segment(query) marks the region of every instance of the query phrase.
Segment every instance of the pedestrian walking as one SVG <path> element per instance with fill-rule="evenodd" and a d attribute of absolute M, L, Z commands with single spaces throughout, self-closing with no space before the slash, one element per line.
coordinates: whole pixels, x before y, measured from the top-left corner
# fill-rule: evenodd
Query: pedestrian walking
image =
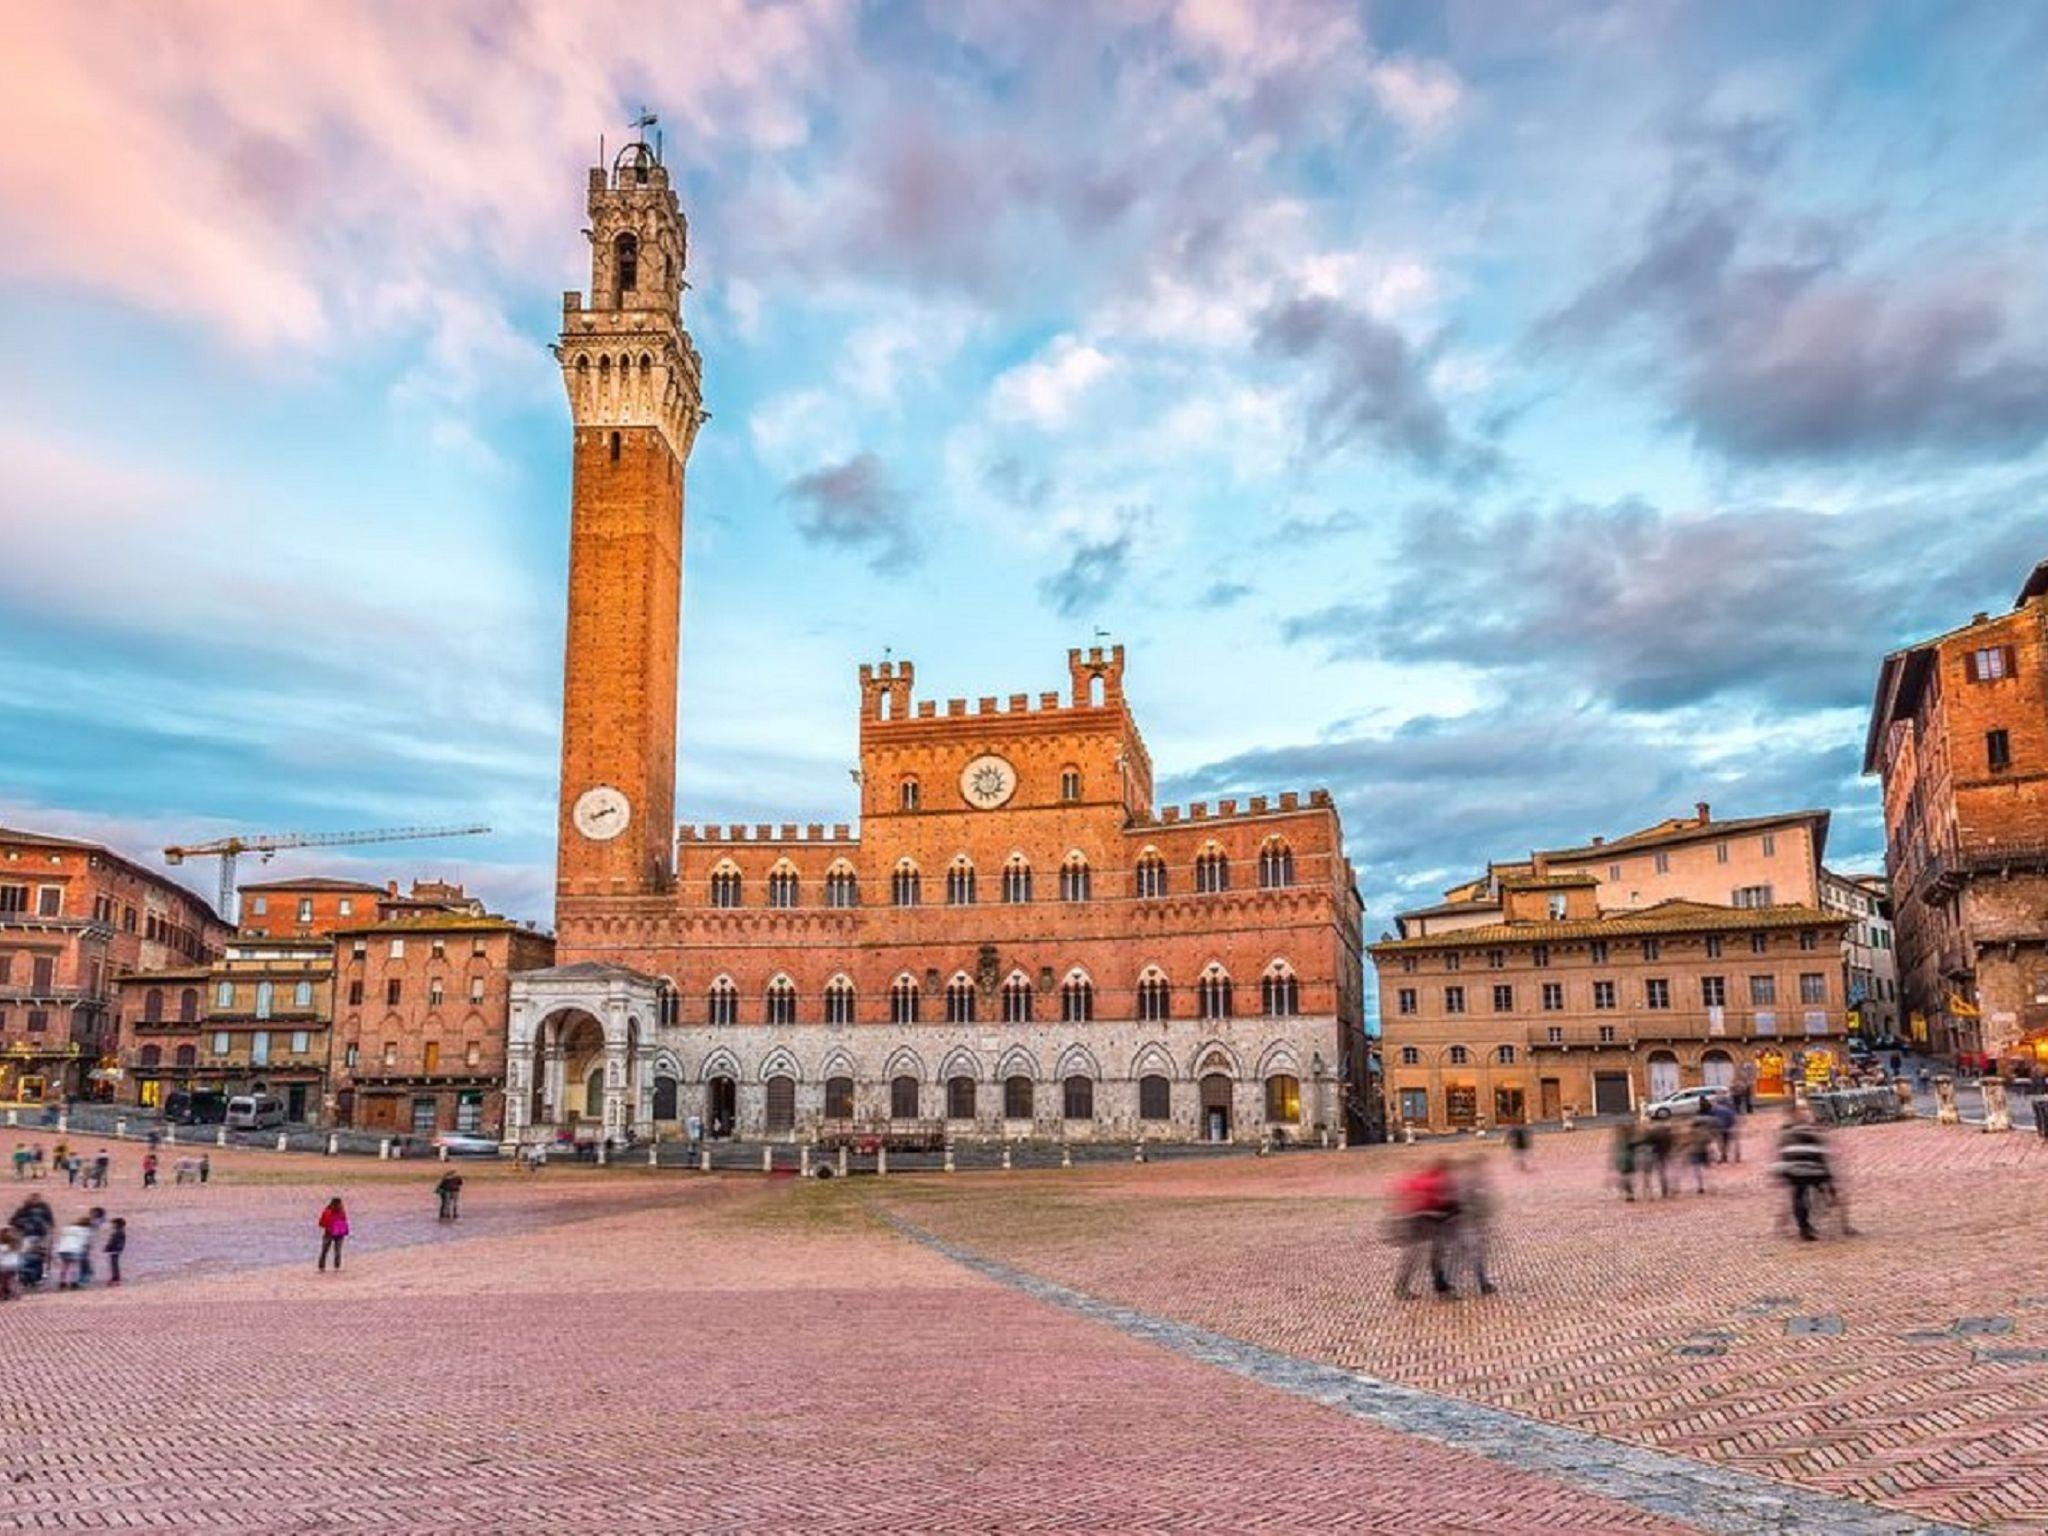
<path fill-rule="evenodd" d="M 91 1166 L 90 1187 L 102 1189 L 107 1187 L 111 1158 L 107 1149 L 101 1148 L 96 1152 Z"/>
<path fill-rule="evenodd" d="M 1719 1148 L 1719 1159 L 1723 1164 L 1741 1161 L 1739 1122 L 1733 1105 L 1726 1097 L 1714 1102 L 1711 1112 L 1716 1131 Z"/>
<path fill-rule="evenodd" d="M 317 1224 L 322 1235 L 317 1269 L 322 1272 L 326 1270 L 328 1259 L 331 1253 L 337 1273 L 341 1267 L 343 1243 L 351 1230 L 341 1197 L 335 1195 L 321 1211 Z"/>
<path fill-rule="evenodd" d="M 1495 1202 L 1491 1185 L 1482 1159 L 1475 1155 L 1464 1159 L 1457 1170 L 1454 1186 L 1455 1214 L 1452 1220 L 1454 1271 L 1468 1273 L 1479 1294 L 1492 1295 L 1496 1289 L 1488 1273 L 1487 1262 L 1490 1253 Z"/>
<path fill-rule="evenodd" d="M 13 1226 L 0 1227 L 0 1301 L 12 1299 L 19 1291 L 23 1243 L 20 1235 Z"/>
<path fill-rule="evenodd" d="M 25 1181 L 29 1176 L 30 1167 L 33 1161 L 33 1154 L 26 1143 L 18 1143 L 12 1154 L 12 1158 L 15 1180 Z"/>
<path fill-rule="evenodd" d="M 1817 1239 L 1811 1208 L 1815 1192 L 1831 1182 L 1831 1171 L 1826 1143 L 1805 1110 L 1795 1109 L 1789 1115 L 1778 1141 L 1778 1157 L 1771 1172 L 1789 1188 L 1790 1213 L 1799 1238 L 1809 1242 Z"/>
<path fill-rule="evenodd" d="M 198 1180 L 203 1186 L 210 1181 L 210 1154 L 202 1153 L 198 1166 Z"/>
<path fill-rule="evenodd" d="M 70 1152 L 63 1143 L 59 1143 L 54 1155 L 56 1166 L 66 1175 L 67 1187 L 75 1187 L 81 1170 L 81 1161 L 77 1154 Z"/>
<path fill-rule="evenodd" d="M 1733 1093 L 1736 1111 L 1744 1116 L 1754 1112 L 1754 1096 L 1758 1076 L 1757 1065 L 1752 1061 L 1744 1061 L 1738 1068 Z"/>
<path fill-rule="evenodd" d="M 695 1157 L 698 1153 L 703 1131 L 703 1122 L 698 1114 L 692 1113 L 687 1117 L 686 1126 L 691 1155 Z"/>
<path fill-rule="evenodd" d="M 1529 1159 L 1531 1148 L 1532 1136 L 1528 1125 L 1516 1123 L 1508 1127 L 1507 1142 L 1517 1168 L 1521 1172 L 1529 1172 Z"/>
<path fill-rule="evenodd" d="M 1650 1122 L 1640 1133 L 1641 1150 L 1637 1161 L 1643 1197 L 1648 1198 L 1653 1175 L 1661 1198 L 1668 1198 L 1670 1193 L 1669 1168 L 1674 1148 L 1674 1133 L 1667 1119 Z"/>
<path fill-rule="evenodd" d="M 459 1199 L 463 1184 L 463 1178 L 452 1170 L 442 1176 L 435 1188 L 439 1201 L 438 1219 L 444 1221 L 459 1220 Z"/>
<path fill-rule="evenodd" d="M 58 1264 L 58 1289 L 63 1290 L 77 1289 L 81 1284 L 81 1270 L 90 1246 L 92 1231 L 87 1219 L 81 1216 L 62 1230 L 58 1237 L 55 1251 Z"/>
<path fill-rule="evenodd" d="M 153 1152 L 157 1150 L 162 1138 L 162 1134 L 159 1130 L 152 1128 L 147 1134 L 147 1146 L 149 1151 Z"/>
<path fill-rule="evenodd" d="M 79 1278 L 82 1283 L 89 1283 L 93 1277 L 93 1250 L 108 1219 L 105 1209 L 95 1206 L 89 1210 L 86 1220 L 90 1235 L 84 1251 L 81 1257 Z"/>
<path fill-rule="evenodd" d="M 156 1188 L 158 1183 L 159 1160 L 154 1150 L 146 1153 L 142 1161 L 142 1184 L 145 1189 Z"/>
<path fill-rule="evenodd" d="M 1720 1140 L 1719 1128 L 1710 1113 L 1699 1112 L 1687 1126 L 1685 1155 L 1692 1170 L 1696 1193 L 1704 1194 L 1706 1190 L 1706 1169 Z"/>
<path fill-rule="evenodd" d="M 1440 1296 L 1454 1293 L 1447 1269 L 1449 1227 L 1458 1210 L 1449 1162 L 1439 1158 L 1395 1185 L 1395 1237 L 1403 1250 L 1394 1288 L 1398 1298 L 1407 1299 L 1414 1295 L 1414 1283 L 1426 1260 L 1434 1292 Z"/>
<path fill-rule="evenodd" d="M 113 1218 L 104 1248 L 109 1267 L 109 1287 L 116 1287 L 122 1283 L 121 1264 L 127 1243 L 126 1218 Z"/>
<path fill-rule="evenodd" d="M 1624 1199 L 1631 1202 L 1635 1201 L 1634 1174 L 1637 1149 L 1634 1127 L 1626 1122 L 1616 1125 L 1612 1144 L 1611 1159 L 1614 1173 Z"/>

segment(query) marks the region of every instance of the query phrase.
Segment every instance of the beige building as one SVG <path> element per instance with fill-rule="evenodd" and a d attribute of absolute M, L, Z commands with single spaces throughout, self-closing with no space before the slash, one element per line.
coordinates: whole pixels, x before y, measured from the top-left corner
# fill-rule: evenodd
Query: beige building
<path fill-rule="evenodd" d="M 1704 804 L 1696 812 L 1614 840 L 1537 853 L 1448 891 L 1444 903 L 1399 916 L 1399 933 L 1369 947 L 1378 970 L 1389 1123 L 1437 1131 L 1596 1113 L 1621 1113 L 1685 1086 L 1753 1077 L 1760 1095 L 1780 1095 L 1797 1075 L 1817 1076 L 1839 1060 L 1846 1027 L 1842 940 L 1851 919 L 1820 906 L 1820 862 L 1828 821 L 1823 811 L 1715 823 Z"/>
<path fill-rule="evenodd" d="M 1873 1044 L 1902 1039 L 1896 954 L 1894 950 L 1888 880 L 1881 874 L 1846 875 L 1823 869 L 1821 890 L 1822 906 L 1850 918 L 1844 937 L 1845 997 L 1851 1014 L 1851 1029 Z"/>

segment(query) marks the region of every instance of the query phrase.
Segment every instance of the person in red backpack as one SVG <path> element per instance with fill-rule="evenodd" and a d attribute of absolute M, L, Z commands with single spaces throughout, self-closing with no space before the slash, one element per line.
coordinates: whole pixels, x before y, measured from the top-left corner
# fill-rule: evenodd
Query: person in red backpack
<path fill-rule="evenodd" d="M 1396 1184 L 1393 1193 L 1398 1235 L 1404 1250 L 1396 1280 L 1396 1296 L 1410 1298 L 1426 1253 L 1434 1293 L 1448 1296 L 1454 1292 L 1447 1270 L 1447 1243 L 1459 1207 L 1449 1162 L 1439 1158 Z"/>
<path fill-rule="evenodd" d="M 317 1268 L 324 1273 L 331 1252 L 336 1272 L 341 1268 L 343 1243 L 350 1230 L 342 1199 L 336 1195 L 321 1211 L 317 1224 L 322 1235 Z"/>

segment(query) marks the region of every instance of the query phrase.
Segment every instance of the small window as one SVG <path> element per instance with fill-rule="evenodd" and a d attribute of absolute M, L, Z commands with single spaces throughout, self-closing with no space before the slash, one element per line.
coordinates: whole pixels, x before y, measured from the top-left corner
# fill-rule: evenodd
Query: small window
<path fill-rule="evenodd" d="M 1775 835 L 1771 833 L 1764 833 L 1761 839 L 1763 857 L 1774 857 L 1776 844 Z"/>
<path fill-rule="evenodd" d="M 293 1005 L 295 1009 L 302 1010 L 310 1008 L 313 1003 L 313 983 L 309 980 L 301 980 L 294 984 Z"/>
<path fill-rule="evenodd" d="M 1968 680 L 1974 682 L 1988 682 L 2015 675 L 2014 650 L 2009 646 L 1994 646 L 1975 649 L 1965 654 L 1965 669 Z"/>
<path fill-rule="evenodd" d="M 919 810 L 920 798 L 919 782 L 914 778 L 906 778 L 899 783 L 899 806 L 902 811 L 913 812 Z"/>
<path fill-rule="evenodd" d="M 388 953 L 389 958 L 396 959 L 404 958 L 405 952 L 405 940 L 401 937 L 394 937 L 389 940 Z"/>
<path fill-rule="evenodd" d="M 1267 1123 L 1296 1124 L 1301 1120 L 1300 1084 L 1297 1077 L 1287 1074 L 1276 1074 L 1265 1081 L 1265 1116 Z"/>
<path fill-rule="evenodd" d="M 1539 968 L 1548 968 L 1551 959 L 1549 945 L 1539 944 L 1532 947 L 1531 954 L 1532 964 Z"/>
<path fill-rule="evenodd" d="M 1514 1007 L 1513 990 L 1512 985 L 1493 985 L 1492 992 L 1492 1009 L 1497 1012 L 1512 1012 Z"/>
<path fill-rule="evenodd" d="M 1461 969 L 1462 956 L 1457 952 L 1452 951 L 1443 954 L 1443 969 L 1447 971 L 1457 971 Z"/>
<path fill-rule="evenodd" d="M 213 1034 L 211 1048 L 211 1054 L 218 1056 L 229 1055 L 231 1035 L 225 1031 L 218 1031 Z"/>
<path fill-rule="evenodd" d="M 1589 960 L 1596 965 L 1604 965 L 1608 963 L 1609 957 L 1609 946 L 1607 940 L 1592 940 L 1589 946 Z"/>
<path fill-rule="evenodd" d="M 1816 931 L 1808 929 L 1800 931 L 1799 940 L 1799 948 L 1804 951 L 1812 951 L 1818 948 L 1818 936 Z"/>
<path fill-rule="evenodd" d="M 250 908 L 252 915 L 260 916 L 267 915 L 267 896 L 261 895 L 251 897 Z"/>
<path fill-rule="evenodd" d="M 1402 1015 L 1414 1015 L 1417 1010 L 1418 994 L 1416 988 L 1400 988 L 1397 993 L 1397 1012 Z"/>
<path fill-rule="evenodd" d="M 1704 942 L 1706 958 L 1719 958 L 1723 955 L 1724 938 L 1719 935 L 1708 935 Z"/>
<path fill-rule="evenodd" d="M 235 1003 L 235 987 L 230 981 L 222 981 L 217 984 L 216 993 L 216 1008 L 220 1010 L 227 1010 L 232 1009 Z"/>
<path fill-rule="evenodd" d="M 1463 986 L 1450 986 L 1445 988 L 1444 995 L 1445 1013 L 1450 1014 L 1461 1014 L 1465 1012 L 1465 990 Z"/>
<path fill-rule="evenodd" d="M 1826 977 L 1824 973 L 1801 973 L 1800 978 L 1800 1000 L 1803 1005 L 1821 1005 L 1827 1002 L 1827 992 Z"/>
<path fill-rule="evenodd" d="M 445 996 L 444 985 L 441 979 L 437 977 L 430 981 L 428 991 L 428 1002 L 430 1007 L 438 1007 L 442 1005 Z"/>
<path fill-rule="evenodd" d="M 1729 862 L 1730 852 L 1729 844 L 1725 841 L 1719 841 L 1715 846 L 1716 863 L 1725 864 Z"/>
<path fill-rule="evenodd" d="M 1663 874 L 1669 872 L 1669 853 L 1660 851 L 1654 855 L 1654 865 L 1656 873 Z"/>
<path fill-rule="evenodd" d="M 485 981 L 481 976 L 470 979 L 468 997 L 470 1003 L 480 1005 L 485 1001 Z M 675 1021 L 671 1020 L 669 1027 L 673 1027 Z"/>
<path fill-rule="evenodd" d="M 1421 1060 L 1419 1048 L 1412 1046 L 1403 1046 L 1400 1050 L 1400 1058 L 1401 1064 L 1410 1066 L 1419 1065 Z"/>
<path fill-rule="evenodd" d="M 1467 1048 L 1461 1045 L 1454 1045 L 1448 1048 L 1447 1059 L 1451 1065 L 1466 1065 L 1469 1061 L 1469 1052 Z"/>
<path fill-rule="evenodd" d="M 1777 1001 L 1775 976 L 1770 974 L 1754 974 L 1749 977 L 1750 987 L 1750 1002 L 1753 1007 L 1773 1007 Z"/>
<path fill-rule="evenodd" d="M 639 248 L 637 237 L 631 233 L 621 233 L 615 242 L 615 260 L 618 290 L 623 294 L 633 292 L 637 289 Z"/>
<path fill-rule="evenodd" d="M 1561 983 L 1547 982 L 1542 984 L 1541 994 L 1542 1010 L 1547 1011 L 1564 1011 L 1564 989 Z"/>
<path fill-rule="evenodd" d="M 422 1075 L 434 1075 L 440 1071 L 440 1043 L 436 1041 L 428 1041 L 423 1044 Z"/>
<path fill-rule="evenodd" d="M 1762 931 L 1751 932 L 1750 939 L 1750 948 L 1754 954 L 1766 954 L 1769 946 L 1769 937 L 1767 933 Z"/>
<path fill-rule="evenodd" d="M 1566 918 L 1568 909 L 1568 899 L 1563 893 L 1554 893 L 1548 896 L 1547 906 L 1549 918 L 1554 921 L 1560 921 Z"/>
<path fill-rule="evenodd" d="M 1081 775 L 1077 768 L 1069 767 L 1062 771 L 1060 779 L 1060 799 L 1064 802 L 1078 802 L 1081 798 Z"/>
<path fill-rule="evenodd" d="M 1517 1058 L 1516 1047 L 1511 1044 L 1501 1044 L 1496 1051 L 1496 1061 L 1502 1065 L 1514 1065 Z"/>
<path fill-rule="evenodd" d="M 355 978 L 350 980 L 347 991 L 347 1002 L 353 1006 L 361 1005 L 364 1001 L 365 987 L 364 981 L 360 978 Z"/>
<path fill-rule="evenodd" d="M 1487 951 L 1487 963 L 1489 968 L 1496 969 L 1504 968 L 1506 963 L 1505 951 L 1497 948 Z"/>
<path fill-rule="evenodd" d="M 1645 980 L 1645 1005 L 1647 1009 L 1660 1011 L 1669 1009 L 1671 1005 L 1670 982 L 1663 978 L 1650 978 Z"/>
<path fill-rule="evenodd" d="M 1592 995 L 1593 1007 L 1597 1010 L 1613 1010 L 1617 1005 L 1616 984 L 1611 980 L 1596 980 L 1592 985 Z"/>
<path fill-rule="evenodd" d="M 1985 737 L 1988 768 L 1993 772 L 2011 767 L 2011 755 L 2009 733 L 2004 728 L 1988 731 Z"/>
<path fill-rule="evenodd" d="M 1661 941 L 1655 938 L 1644 938 L 1641 947 L 1642 958 L 1647 961 L 1661 958 Z"/>
<path fill-rule="evenodd" d="M 340 917 L 350 917 L 354 915 L 353 899 L 348 897 L 340 897 L 337 904 L 337 912 Z"/>
<path fill-rule="evenodd" d="M 402 979 L 394 977 L 387 979 L 386 992 L 386 1005 L 395 1006 L 402 1001 Z"/>

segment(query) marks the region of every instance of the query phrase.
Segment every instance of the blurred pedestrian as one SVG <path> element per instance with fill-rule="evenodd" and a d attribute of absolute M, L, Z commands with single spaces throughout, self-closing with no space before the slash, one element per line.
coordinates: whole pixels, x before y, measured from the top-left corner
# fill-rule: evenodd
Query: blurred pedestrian
<path fill-rule="evenodd" d="M 1789 1113 L 1779 1137 L 1777 1161 L 1771 1170 L 1789 1189 L 1790 1213 L 1800 1239 L 1810 1241 L 1817 1239 L 1811 1208 L 1815 1192 L 1831 1182 L 1831 1170 L 1825 1141 L 1805 1110 L 1796 1108 Z"/>
<path fill-rule="evenodd" d="M 1651 1181 L 1654 1176 L 1660 1198 L 1668 1198 L 1670 1192 L 1669 1167 L 1674 1147 L 1674 1134 L 1668 1119 L 1651 1120 L 1640 1132 L 1637 1165 L 1644 1199 L 1648 1198 Z"/>
<path fill-rule="evenodd" d="M 459 1220 L 459 1200 L 464 1181 L 460 1175 L 451 1170 L 444 1174 L 435 1187 L 435 1192 L 439 1199 L 438 1219 L 445 1221 Z"/>
<path fill-rule="evenodd" d="M 1692 1170 L 1696 1193 L 1704 1194 L 1706 1190 L 1706 1169 L 1720 1140 L 1719 1128 L 1712 1115 L 1703 1109 L 1694 1115 L 1686 1129 L 1685 1155 Z"/>
<path fill-rule="evenodd" d="M 330 1254 L 333 1258 L 336 1272 L 341 1268 L 343 1243 L 351 1230 L 341 1197 L 335 1195 L 321 1211 L 317 1224 L 322 1235 L 317 1269 L 325 1272 Z"/>
<path fill-rule="evenodd" d="M 18 1143 L 12 1154 L 14 1174 L 17 1181 L 27 1180 L 33 1159 L 33 1155 L 26 1143 Z"/>
<path fill-rule="evenodd" d="M 1490 1252 L 1495 1202 L 1491 1185 L 1482 1159 L 1475 1155 L 1464 1158 L 1457 1169 L 1453 1191 L 1455 1213 L 1451 1221 L 1455 1271 L 1468 1272 L 1480 1295 L 1492 1295 L 1496 1288 L 1488 1274 L 1487 1261 Z"/>
<path fill-rule="evenodd" d="M 1734 1106 L 1739 1114 L 1746 1115 L 1754 1113 L 1754 1097 L 1758 1074 L 1755 1061 L 1744 1061 L 1738 1068 L 1733 1089 Z"/>
<path fill-rule="evenodd" d="M 93 1248 L 107 1222 L 107 1214 L 103 1207 L 94 1206 L 89 1210 L 86 1220 L 90 1236 L 80 1260 L 80 1283 L 90 1282 L 93 1276 Z"/>
<path fill-rule="evenodd" d="M 198 1180 L 203 1186 L 210 1181 L 210 1154 L 202 1153 L 198 1166 Z"/>
<path fill-rule="evenodd" d="M 23 1243 L 20 1235 L 12 1226 L 0 1227 L 0 1301 L 11 1299 L 18 1293 Z"/>
<path fill-rule="evenodd" d="M 126 1218 L 113 1218 L 104 1247 L 109 1266 L 109 1287 L 115 1287 L 122 1283 L 121 1264 L 127 1243 Z"/>
<path fill-rule="evenodd" d="M 1741 1162 L 1741 1153 L 1738 1118 L 1731 1102 L 1724 1096 L 1713 1103 L 1711 1113 L 1717 1135 L 1720 1162 Z"/>
<path fill-rule="evenodd" d="M 152 1151 L 146 1153 L 142 1161 L 142 1184 L 145 1189 L 156 1188 L 158 1183 L 159 1160 L 156 1152 Z"/>
<path fill-rule="evenodd" d="M 1624 1122 L 1616 1125 L 1612 1140 L 1611 1157 L 1612 1167 L 1624 1199 L 1631 1202 L 1635 1200 L 1634 1177 L 1635 1163 L 1638 1151 L 1634 1125 Z"/>
<path fill-rule="evenodd" d="M 1531 1132 L 1526 1124 L 1515 1123 L 1509 1126 L 1507 1132 L 1507 1142 L 1518 1171 L 1529 1172 L 1529 1158 L 1531 1147 Z"/>
<path fill-rule="evenodd" d="M 80 1272 L 91 1242 L 91 1227 L 83 1216 L 63 1228 L 58 1237 L 55 1251 L 58 1264 L 58 1288 L 62 1290 L 77 1289 L 81 1285 Z"/>
<path fill-rule="evenodd" d="M 107 1187 L 111 1158 L 107 1149 L 101 1148 L 95 1154 L 92 1162 L 90 1174 L 90 1187 L 102 1189 Z"/>
<path fill-rule="evenodd" d="M 1395 1285 L 1396 1296 L 1406 1300 L 1414 1295 L 1414 1283 L 1426 1260 L 1435 1294 L 1453 1294 L 1446 1263 L 1449 1226 L 1458 1211 L 1449 1163 L 1438 1158 L 1395 1185 L 1395 1239 L 1403 1248 Z"/>

